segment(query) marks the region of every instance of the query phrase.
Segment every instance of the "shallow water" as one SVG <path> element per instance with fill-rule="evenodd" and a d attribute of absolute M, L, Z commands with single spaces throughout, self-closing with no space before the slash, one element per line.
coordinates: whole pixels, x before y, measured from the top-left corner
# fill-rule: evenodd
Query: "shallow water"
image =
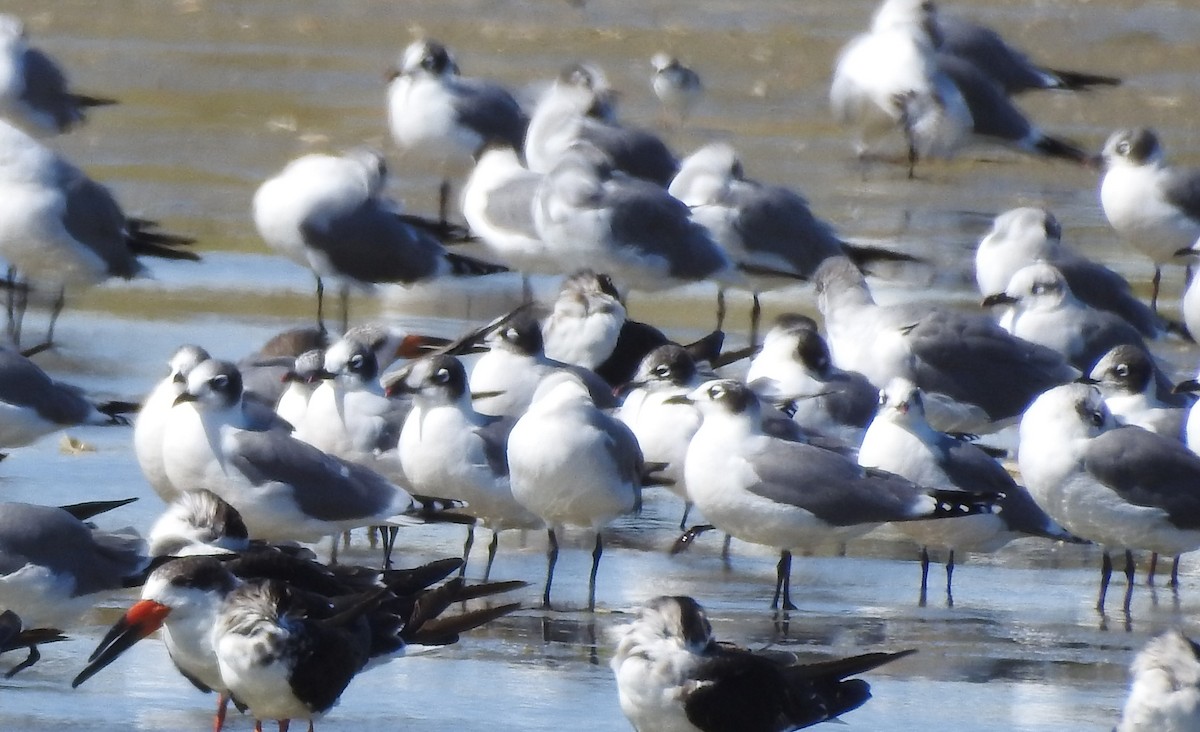
<path fill-rule="evenodd" d="M 381 75 L 407 41 L 424 32 L 455 49 L 464 73 L 491 76 L 529 95 L 569 60 L 598 62 L 621 91 L 624 119 L 655 126 L 657 110 L 647 82 L 652 52 L 665 47 L 689 61 L 704 76 L 709 94 L 686 127 L 664 133 L 681 154 L 715 137 L 734 141 L 751 176 L 796 186 L 846 237 L 916 252 L 936 264 L 876 284 L 887 297 L 931 296 L 969 308 L 974 302 L 970 252 L 996 213 L 1018 205 L 1045 205 L 1057 212 L 1068 242 L 1119 269 L 1148 295 L 1150 263 L 1123 249 L 1099 212 L 1096 173 L 990 150 L 952 162 L 922 166 L 913 182 L 896 166 L 861 167 L 851 159 L 849 136 L 831 123 L 825 101 L 829 72 L 838 47 L 865 25 L 875 2 L 748 0 L 741 2 L 500 0 L 243 2 L 16 0 L 4 8 L 27 19 L 32 37 L 63 61 L 79 88 L 123 101 L 54 145 L 114 190 L 128 210 L 200 239 L 206 261 L 152 266 L 154 279 L 111 285 L 73 296 L 60 324 L 59 349 L 38 359 L 52 373 L 104 396 L 130 398 L 148 391 L 175 345 L 195 341 L 228 358 L 248 353 L 273 333 L 312 318 L 311 276 L 265 250 L 249 222 L 249 200 L 257 184 L 302 152 L 336 150 L 366 141 L 388 150 L 396 192 L 414 212 L 433 212 L 438 172 L 387 146 Z M 599 612 L 584 614 L 589 539 L 573 534 L 560 560 L 554 590 L 562 612 L 524 610 L 450 647 L 391 662 L 359 676 L 320 730 L 402 725 L 410 730 L 627 730 L 617 705 L 606 634 L 641 601 L 660 593 L 692 594 L 709 608 L 719 637 L 757 647 L 773 645 L 819 656 L 918 647 L 920 654 L 869 674 L 875 698 L 845 719 L 851 729 L 1110 730 L 1126 690 L 1126 665 L 1147 637 L 1175 624 L 1196 631 L 1200 578 L 1185 559 L 1182 596 L 1138 587 L 1128 633 L 1120 616 L 1103 623 L 1093 610 L 1098 555 L 1090 550 L 1023 540 L 992 556 L 969 558 L 956 573 L 956 606 L 916 607 L 917 566 L 912 548 L 886 534 L 850 544 L 847 557 L 798 558 L 793 577 L 799 610 L 783 625 L 767 611 L 775 558 L 762 548 L 735 542 L 732 568 L 722 566 L 717 538 L 707 537 L 683 557 L 666 556 L 681 505 L 673 498 L 650 492 L 645 515 L 616 525 L 600 571 Z M 1019 104 L 1045 128 L 1096 148 L 1118 126 L 1154 125 L 1176 163 L 1200 163 L 1200 130 L 1195 124 L 1200 9 L 1188 2 L 970 0 L 952 6 L 997 27 L 1048 65 L 1120 74 L 1125 86 L 1091 93 L 1026 95 Z M 158 641 L 144 642 L 77 691 L 68 682 L 131 594 L 104 597 L 67 642 L 45 648 L 41 664 L 0 685 L 0 727 L 7 729 L 207 729 L 213 704 L 173 671 Z M 103 526 L 147 528 L 161 507 L 136 470 L 126 428 L 72 429 L 90 451 L 64 452 L 56 436 L 12 453 L 0 467 L 0 496 L 54 504 L 135 495 L 144 500 L 99 519 Z M 498 311 L 519 292 L 514 278 L 434 297 L 427 287 L 354 298 L 355 321 L 383 316 L 446 336 Z M 708 330 L 713 289 L 701 286 L 668 297 L 632 296 L 632 313 L 684 337 Z M 532 581 L 520 598 L 533 607 L 541 594 L 544 536 L 505 537 L 494 575 Z M 455 555 L 461 543 L 460 529 L 406 529 L 403 563 Z M 815 307 L 805 287 L 767 296 L 767 313 Z M 1197 351 L 1170 340 L 1158 350 L 1184 372 L 1195 367 Z M 1169 272 L 1163 301 L 1173 308 L 1183 275 Z M 350 556 L 372 560 L 361 539 Z M 233 717 L 231 729 L 249 729 L 249 719 Z M 33 334 L 45 323 L 41 312 L 31 315 Z M 739 323 L 749 302 L 735 299 Z"/>

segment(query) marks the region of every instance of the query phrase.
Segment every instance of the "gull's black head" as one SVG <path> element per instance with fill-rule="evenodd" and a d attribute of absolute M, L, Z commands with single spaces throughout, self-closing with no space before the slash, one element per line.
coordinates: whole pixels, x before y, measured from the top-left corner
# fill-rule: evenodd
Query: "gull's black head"
<path fill-rule="evenodd" d="M 697 373 L 696 362 L 685 348 L 676 344 L 665 344 L 650 351 L 643 359 L 634 378 L 634 384 L 662 383 L 677 386 L 686 386 L 692 383 Z"/>

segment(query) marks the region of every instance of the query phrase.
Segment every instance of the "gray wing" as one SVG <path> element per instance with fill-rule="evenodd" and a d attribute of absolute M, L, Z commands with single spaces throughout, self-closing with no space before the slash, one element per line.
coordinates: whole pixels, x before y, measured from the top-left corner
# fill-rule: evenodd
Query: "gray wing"
<path fill-rule="evenodd" d="M 665 189 L 678 171 L 678 162 L 662 140 L 647 131 L 607 124 L 589 117 L 583 120 L 579 133 L 579 138 L 588 141 L 604 152 L 618 169 L 634 177 L 651 182 Z"/>
<path fill-rule="evenodd" d="M 1002 465 L 975 444 L 946 435 L 940 435 L 935 445 L 939 459 L 939 464 L 955 487 L 965 490 L 993 492 L 1006 494 L 1016 487 L 1016 483 Z"/>
<path fill-rule="evenodd" d="M 702 279 L 723 269 L 728 264 L 722 251 L 711 238 L 705 229 L 691 220 L 687 207 L 662 189 L 647 181 L 618 175 L 604 187 L 605 194 L 600 204 L 611 209 L 610 225 L 616 244 L 634 249 L 639 256 L 664 258 L 668 263 L 671 275 L 685 279 Z"/>
<path fill-rule="evenodd" d="M 823 383 L 833 392 L 822 397 L 822 404 L 830 416 L 840 424 L 866 428 L 874 417 L 878 403 L 879 391 L 863 375 L 856 372 L 844 372 L 835 375 Z"/>
<path fill-rule="evenodd" d="M 1183 210 L 1187 216 L 1194 220 L 1200 221 L 1200 171 L 1192 170 L 1173 170 L 1168 173 L 1162 184 L 1163 194 L 1169 202 Z"/>
<path fill-rule="evenodd" d="M 444 263 L 445 250 L 432 236 L 407 224 L 374 199 L 366 199 L 350 210 L 305 221 L 300 227 L 306 243 L 325 254 L 337 270 L 347 276 L 364 283 L 412 282 L 437 274 Z"/>
<path fill-rule="evenodd" d="M 913 380 L 923 391 L 941 393 L 959 401 L 976 404 L 983 408 L 995 422 L 1021 414 L 1034 398 L 1049 388 L 1076 378 L 1078 373 L 1055 351 L 1014 337 L 988 318 L 933 310 L 906 329 L 909 345 L 914 355 Z"/>
<path fill-rule="evenodd" d="M 911 519 L 919 516 L 923 497 L 928 495 L 924 489 L 902 478 L 886 472 L 864 469 L 846 457 L 810 445 L 772 440 L 768 450 L 753 457 L 751 463 L 759 482 L 746 487 L 749 491 L 777 502 L 806 510 L 824 522 L 836 526 L 843 526 Z"/>
<path fill-rule="evenodd" d="M 59 132 L 65 131 L 84 118 L 76 97 L 69 93 L 65 76 L 56 63 L 49 57 L 38 49 L 28 48 L 22 58 L 25 78 L 25 84 L 21 99 L 39 112 L 51 115 Z"/>
<path fill-rule="evenodd" d="M 1181 442 L 1157 435 L 1135 426 L 1125 426 L 1104 433 L 1090 441 L 1084 454 L 1083 468 L 1097 480 L 1114 491 L 1123 499 L 1135 505 L 1160 508 L 1166 512 L 1171 523 L 1183 530 L 1200 530 L 1200 458 L 1188 450 Z"/>
<path fill-rule="evenodd" d="M 133 537 L 123 537 L 94 530 L 61 508 L 19 503 L 1 503 L 0 508 L 0 575 L 12 572 L 30 562 L 47 567 L 56 572 L 68 572 L 76 577 L 75 596 L 120 587 L 125 578 L 136 574 L 145 561 L 139 541 Z"/>
<path fill-rule="evenodd" d="M 383 477 L 364 467 L 331 456 L 312 446 L 277 431 L 258 432 L 240 431 L 232 437 L 233 447 L 228 456 L 228 464 L 244 476 L 254 487 L 270 483 L 280 483 L 288 486 L 301 510 L 319 520 L 328 521 L 342 521 L 374 516 L 383 517 L 397 499 L 398 489 Z"/>
<path fill-rule="evenodd" d="M 1114 347 L 1121 345 L 1132 345 L 1147 351 L 1146 346 L 1136 328 L 1116 315 L 1100 310 L 1090 310 L 1087 317 L 1081 325 L 1079 330 L 1084 339 L 1085 347 L 1083 351 L 1071 364 L 1085 374 L 1090 373 L 1097 362 Z"/>
<path fill-rule="evenodd" d="M 1149 306 L 1134 295 L 1128 282 L 1118 273 L 1102 265 L 1074 255 L 1052 259 L 1051 263 L 1062 273 L 1073 293 L 1083 302 L 1092 307 L 1114 313 L 1130 323 L 1144 336 L 1153 337 L 1160 333 L 1162 322 Z"/>
<path fill-rule="evenodd" d="M 749 251 L 772 254 L 789 262 L 801 276 L 809 276 L 824 259 L 842 253 L 841 242 L 827 223 L 815 217 L 804 199 L 788 188 L 744 183 L 727 188 L 718 203 L 736 208 L 738 213 L 733 225 Z"/>
<path fill-rule="evenodd" d="M 503 87 L 481 80 L 459 78 L 450 89 L 454 99 L 453 103 L 459 122 L 479 133 L 485 142 L 501 140 L 519 151 L 522 147 L 529 119 L 513 97 Z"/>
<path fill-rule="evenodd" d="M 1054 80 L 1030 61 L 1025 54 L 1009 45 L 995 31 L 952 15 L 939 14 L 937 23 L 941 38 L 940 51 L 968 60 L 983 71 L 1008 94 L 1030 89 L 1049 88 L 1055 86 Z"/>
<path fill-rule="evenodd" d="M 64 193 L 66 201 L 63 225 L 76 240 L 90 249 L 107 264 L 108 274 L 128 279 L 140 273 L 142 269 L 128 243 L 127 221 L 120 207 L 108 189 L 87 177 L 84 173 L 65 161 L 59 160 L 56 178 Z"/>
<path fill-rule="evenodd" d="M 77 424 L 87 418 L 95 408 L 83 395 L 78 388 L 53 381 L 49 376 L 31 361 L 17 352 L 0 347 L 0 401 L 34 409 L 43 418 L 58 424 Z"/>
<path fill-rule="evenodd" d="M 590 412 L 589 425 L 605 434 L 605 447 L 622 480 L 636 486 L 641 486 L 644 469 L 644 457 L 634 434 L 630 428 L 622 422 L 598 410 Z"/>
<path fill-rule="evenodd" d="M 507 445 L 509 434 L 517 421 L 516 417 L 501 417 L 491 420 L 482 426 L 478 427 L 475 431 L 482 441 L 485 456 L 490 468 L 495 475 L 509 475 L 509 468 L 507 454 Z"/>
<path fill-rule="evenodd" d="M 1032 128 L 1028 120 L 1004 94 L 1000 87 L 970 62 L 959 57 L 944 53 L 937 53 L 938 68 L 948 75 L 960 91 L 973 117 L 973 130 L 976 134 L 995 138 L 1008 142 L 1017 142 L 1027 137 Z"/>
<path fill-rule="evenodd" d="M 499 188 L 489 192 L 484 211 L 487 218 L 494 226 L 519 233 L 532 239 L 540 238 L 536 230 L 533 215 L 533 205 L 542 177 L 534 172 L 514 180 Z"/>

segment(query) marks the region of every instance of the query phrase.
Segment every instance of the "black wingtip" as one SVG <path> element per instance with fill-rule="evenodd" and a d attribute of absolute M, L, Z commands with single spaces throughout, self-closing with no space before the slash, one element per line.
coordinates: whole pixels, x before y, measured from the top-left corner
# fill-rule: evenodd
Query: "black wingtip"
<path fill-rule="evenodd" d="M 1043 135 L 1034 144 L 1034 148 L 1040 153 L 1048 157 L 1065 160 L 1075 163 L 1088 168 L 1093 168 L 1097 165 L 1095 156 L 1086 152 L 1072 142 L 1059 138 Z"/>
<path fill-rule="evenodd" d="M 1096 86 L 1118 86 L 1123 83 L 1121 79 L 1117 77 L 1068 70 L 1046 69 L 1047 72 L 1059 80 L 1061 89 L 1073 91 L 1087 91 Z"/>
<path fill-rule="evenodd" d="M 104 501 L 92 501 L 60 506 L 61 509 L 67 512 L 80 521 L 85 521 L 96 516 L 137 501 L 137 496 L 123 499 Z"/>
<path fill-rule="evenodd" d="M 486 262 L 475 258 L 448 252 L 445 256 L 447 261 L 450 264 L 452 275 L 467 277 L 502 273 L 510 271 L 507 267 Z"/>

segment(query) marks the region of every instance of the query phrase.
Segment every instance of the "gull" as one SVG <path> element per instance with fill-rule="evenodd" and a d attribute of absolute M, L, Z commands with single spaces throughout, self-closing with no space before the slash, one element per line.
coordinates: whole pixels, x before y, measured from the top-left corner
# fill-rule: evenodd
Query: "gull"
<path fill-rule="evenodd" d="M 1035 400 L 1022 417 L 1019 430 L 1018 464 L 1027 488 L 1042 509 L 1072 534 L 1100 545 L 1104 549 L 1100 592 L 1096 608 L 1102 613 L 1112 568 L 1111 551 L 1125 550 L 1127 587 L 1123 607 L 1128 616 L 1132 596 L 1134 569 L 1132 550 L 1146 550 L 1173 557 L 1200 547 L 1200 458 L 1178 441 L 1136 427 L 1118 425 L 1099 391 L 1092 385 L 1068 384 L 1052 388 Z"/>
<path fill-rule="evenodd" d="M 841 240 L 829 224 L 815 216 L 802 196 L 786 187 L 765 184 L 745 177 L 741 161 L 733 147 L 727 143 L 717 142 L 701 147 L 683 161 L 668 190 L 670 194 L 690 207 L 692 218 L 705 227 L 730 258 L 751 268 L 750 275 L 761 271 L 775 276 L 752 276 L 753 306 L 751 317 L 751 342 L 756 343 L 760 308 L 758 296 L 760 290 L 794 284 L 797 280 L 810 278 L 820 263 L 828 257 L 845 254 L 859 264 L 880 260 L 913 261 L 912 257 L 884 250 L 851 245 Z M 722 325 L 723 299 L 718 320 L 718 328 Z M 780 277 L 778 273 L 787 273 L 789 277 Z"/>
<path fill-rule="evenodd" d="M 815 322 L 804 316 L 786 314 L 779 317 L 767 335 L 759 352 L 751 361 L 745 380 L 758 395 L 769 403 L 786 403 L 795 422 L 806 429 L 853 446 L 860 444 L 864 432 L 874 416 L 880 392 L 862 373 L 843 370 L 834 365 L 828 345 L 818 332 Z"/>
<path fill-rule="evenodd" d="M 616 678 L 621 709 L 637 732 L 726 732 L 733 729 L 749 732 L 774 732 L 797 729 L 835 719 L 865 703 L 871 697 L 868 683 L 853 677 L 916 652 L 909 650 L 893 653 L 871 653 L 803 665 L 789 653 L 756 652 L 716 640 L 704 609 L 690 596 L 661 596 L 650 599 L 638 609 L 635 621 L 615 628 L 616 650 L 610 664 Z"/>
<path fill-rule="evenodd" d="M 534 202 L 534 219 L 540 238 L 576 268 L 587 267 L 609 275 L 626 287 L 648 291 L 700 281 L 731 279 L 733 263 L 704 227 L 692 220 L 688 207 L 656 184 L 627 175 L 614 167 L 600 150 L 587 143 L 576 143 L 563 152 L 543 179 Z"/>
<path fill-rule="evenodd" d="M 1178 169 L 1168 164 L 1157 134 L 1149 128 L 1115 130 L 1106 140 L 1101 155 L 1104 171 L 1100 186 L 1100 201 L 1106 218 L 1119 235 L 1153 262 L 1155 267 L 1151 305 L 1156 310 L 1163 265 L 1171 262 L 1182 250 L 1192 248 L 1200 235 L 1200 171 Z"/>
<path fill-rule="evenodd" d="M 135 405 L 117 401 L 100 403 L 90 400 L 79 387 L 54 380 L 30 359 L 11 348 L 0 346 L 0 447 L 7 448 L 27 445 L 52 432 L 80 425 L 125 425 L 129 423 L 121 414 L 137 409 Z"/>
<path fill-rule="evenodd" d="M 167 476 L 163 452 L 164 431 L 174 402 L 185 389 L 187 377 L 191 370 L 210 358 L 209 352 L 197 345 L 185 344 L 176 349 L 168 361 L 168 374 L 156 384 L 143 401 L 133 423 L 133 439 L 134 453 L 140 470 L 156 494 L 165 502 L 169 503 L 180 494 Z"/>
<path fill-rule="evenodd" d="M 525 412 L 531 402 L 537 386 L 545 376 L 558 370 L 567 370 L 576 374 L 588 387 L 594 401 L 603 407 L 615 406 L 610 385 L 590 369 L 550 358 L 545 354 L 542 326 L 530 309 L 522 308 L 506 317 L 497 327 L 486 335 L 487 351 L 476 359 L 469 374 L 473 407 L 482 415 L 518 418 Z"/>
<path fill-rule="evenodd" d="M 708 381 L 681 399 L 697 403 L 704 419 L 689 445 L 685 462 L 685 478 L 689 497 L 714 527 L 743 540 L 776 548 L 781 551 L 772 608 L 796 609 L 790 598 L 791 551 L 843 542 L 866 533 L 880 523 L 990 513 L 996 494 L 921 487 L 891 473 L 860 467 L 852 459 L 820 447 L 775 437 L 763 431 L 758 400 L 746 385 L 730 380 Z"/>
<path fill-rule="evenodd" d="M 369 469 L 338 458 L 280 431 L 255 431 L 247 429 L 242 406 L 241 376 L 234 364 L 209 359 L 190 371 L 186 390 L 177 398 L 165 430 L 163 446 L 168 477 L 179 490 L 209 489 L 240 512 L 252 537 L 272 541 L 313 541 L 361 526 L 411 522 L 414 516 L 462 504 L 415 497 Z"/>
<path fill-rule="evenodd" d="M 912 12 L 892 12 L 886 3 L 877 10 L 870 31 L 852 38 L 839 52 L 830 87 L 829 100 L 835 119 L 843 125 L 854 125 L 858 130 L 857 154 L 862 158 L 876 140 L 897 129 L 903 130 L 907 144 L 910 178 L 917 158 L 950 157 L 969 135 L 974 122 L 970 108 L 956 84 L 938 65 L 934 45 L 922 24 L 924 19 Z"/>
<path fill-rule="evenodd" d="M 58 290 L 45 343 L 52 343 L 54 325 L 63 306 L 67 287 L 93 285 L 113 277 L 128 279 L 147 273 L 138 257 L 147 256 L 198 261 L 199 257 L 185 248 L 193 240 L 160 232 L 154 222 L 127 217 L 109 190 L 92 179 L 60 155 L 4 120 L 0 120 L 0 191 L 7 203 L 0 212 L 0 254 L 24 282 L 19 285 L 13 274 L 9 297 L 15 298 L 16 315 L 9 321 L 10 335 L 19 343 L 20 323 L 30 286 L 47 286 Z"/>
<path fill-rule="evenodd" d="M 898 127 L 905 132 L 909 151 L 909 177 L 917 157 L 949 157 L 970 142 L 996 143 L 1032 155 L 1059 158 L 1090 165 L 1092 158 L 1071 142 L 1045 134 L 1030 122 L 989 76 L 970 61 L 940 49 L 934 4 L 917 0 L 891 0 L 878 7 L 870 31 L 853 39 L 842 51 L 835 70 L 830 97 L 835 116 L 844 123 L 860 121 L 866 132 L 878 134 Z"/>
<path fill-rule="evenodd" d="M 388 72 L 387 102 L 389 127 L 393 140 L 404 151 L 416 151 L 439 162 L 444 171 L 452 164 L 464 162 L 492 142 L 502 143 L 520 150 L 529 120 L 512 94 L 499 85 L 489 81 L 461 76 L 456 60 L 444 45 L 432 39 L 416 40 L 404 50 L 397 67 Z M 440 190 L 441 220 L 445 222 L 450 180 L 445 179 Z"/>
<path fill-rule="evenodd" d="M 831 258 L 822 264 L 815 276 L 819 307 L 825 319 L 827 339 L 835 364 L 844 369 L 860 372 L 880 389 L 898 375 L 912 380 L 926 395 L 926 407 L 931 423 L 941 431 L 979 433 L 994 430 L 1014 421 L 1036 396 L 1052 386 L 1077 378 L 1079 374 L 1055 351 L 1014 337 L 983 315 L 958 313 L 924 303 L 886 306 L 876 305 L 864 278 L 847 258 Z"/>
<path fill-rule="evenodd" d="M 1082 373 L 1089 373 L 1101 356 L 1117 345 L 1127 345 L 1145 348 L 1145 342 L 1135 327 L 1113 313 L 1088 307 L 1075 297 L 1061 272 L 1050 264 L 1038 262 L 1017 270 L 1004 292 L 986 297 L 983 302 L 984 306 L 1009 305 L 1001 319 L 1001 325 L 1014 336 L 1051 349 L 1063 355 L 1068 362 Z"/>
<path fill-rule="evenodd" d="M 31 626 L 67 627 L 95 605 L 95 594 L 140 584 L 149 561 L 144 541 L 134 533 L 103 531 L 86 522 L 95 515 L 126 504 L 135 499 L 58 507 L 16 502 L 0 502 L 0 607 L 11 610 Z"/>
<path fill-rule="evenodd" d="M 294 426 L 303 424 L 311 396 L 321 383 L 321 377 L 327 373 L 324 366 L 325 352 L 319 348 L 304 352 L 295 358 L 293 368 L 289 369 L 281 378 L 285 383 L 285 387 L 276 404 L 275 409 L 280 418 Z"/>
<path fill-rule="evenodd" d="M 607 165 L 627 175 L 666 187 L 676 172 L 678 164 L 674 156 L 660 139 L 649 132 L 620 125 L 615 119 L 614 94 L 601 70 L 591 65 L 575 63 L 566 65 L 538 102 L 531 117 L 523 148 L 529 168 L 538 173 L 549 174 L 564 154 L 577 142 L 583 142 L 596 149 Z"/>
<path fill-rule="evenodd" d="M 1191 400 L 1169 396 L 1165 399 L 1159 396 L 1162 389 L 1157 385 L 1166 380 L 1153 358 L 1145 349 L 1134 345 L 1120 345 L 1114 347 L 1098 360 L 1088 376 L 1088 380 L 1099 388 L 1109 409 L 1119 423 L 1135 425 L 1172 439 L 1183 440 L 1184 426 Z"/>
<path fill-rule="evenodd" d="M 676 57 L 664 52 L 657 52 L 651 58 L 651 64 L 654 70 L 651 80 L 651 87 L 665 111 L 680 123 L 684 122 L 704 95 L 704 86 L 697 72 L 685 65 Z"/>
<path fill-rule="evenodd" d="M 537 232 L 533 210 L 534 199 L 544 176 L 525 167 L 516 148 L 506 145 L 492 144 L 485 148 L 476 161 L 462 191 L 462 212 L 470 230 L 488 250 L 491 256 L 523 275 L 526 299 L 532 299 L 528 278 L 530 274 L 561 274 L 563 266 L 555 250 L 544 243 Z"/>
<path fill-rule="evenodd" d="M 410 405 L 407 401 L 387 399 L 379 382 L 381 367 L 373 350 L 353 337 L 346 336 L 337 341 L 325 352 L 323 369 L 316 375 L 324 381 L 313 390 L 296 433 L 297 438 L 325 452 L 345 460 L 394 472 L 387 467 L 396 461 L 395 449 L 399 434 Z"/>
<path fill-rule="evenodd" d="M 991 552 L 1022 536 L 1037 536 L 1054 540 L 1077 541 L 1049 517 L 999 463 L 979 446 L 934 430 L 927 422 L 920 390 L 908 380 L 897 377 L 880 394 L 879 411 L 867 430 L 858 451 L 859 465 L 885 470 L 927 487 L 990 490 L 1002 495 L 994 513 L 931 521 L 914 521 L 897 524 L 896 529 L 920 544 L 922 569 L 920 604 L 925 606 L 929 561 L 928 547 L 946 549 L 946 596 L 948 605 L 953 606 L 952 581 L 956 551 Z"/>
<path fill-rule="evenodd" d="M 1085 258 L 1063 244 L 1061 224 L 1052 213 L 1042 208 L 1020 207 L 996 215 L 990 231 L 980 240 L 975 257 L 975 275 L 981 296 L 985 297 L 1003 292 L 1014 274 L 1023 267 L 1041 261 L 1051 264 L 1061 272 L 1075 296 L 1091 307 L 1112 312 L 1127 320 L 1145 337 L 1156 337 L 1163 332 L 1163 321 L 1143 302 L 1137 298 L 1128 282 L 1119 274 L 1103 265 Z"/>
<path fill-rule="evenodd" d="M 515 423 L 509 436 L 507 452 L 512 495 L 532 513 L 540 517 L 548 527 L 547 575 L 542 605 L 549 609 L 552 579 L 558 553 L 558 535 L 565 525 L 583 526 L 596 534 L 589 579 L 588 610 L 594 612 L 596 579 L 603 548 L 602 528 L 617 517 L 640 509 L 643 458 L 636 439 L 627 426 L 596 408 L 583 381 L 570 372 L 558 371 L 541 380 L 528 411 Z"/>
<path fill-rule="evenodd" d="M 442 276 L 473 276 L 503 271 L 498 267 L 446 251 L 439 240 L 445 228 L 403 213 L 399 204 L 382 196 L 387 172 L 382 156 L 374 150 L 354 149 L 341 156 L 310 154 L 291 161 L 281 172 L 261 184 L 253 197 L 253 218 L 259 234 L 270 247 L 314 273 L 317 286 L 317 326 L 323 330 L 323 280 L 329 277 L 340 282 L 344 332 L 348 315 L 348 299 L 350 287 L 367 288 L 383 283 L 413 284 Z"/>
<path fill-rule="evenodd" d="M 1097 86 L 1115 86 L 1121 83 L 1120 79 L 1109 76 L 1077 71 L 1053 69 L 1036 64 L 1022 51 L 1010 45 L 995 31 L 954 14 L 942 14 L 935 9 L 933 14 L 939 51 L 963 58 L 976 66 L 1010 95 L 1029 90 L 1043 89 L 1081 91 Z M 887 0 L 902 3 L 911 0 Z"/>
<path fill-rule="evenodd" d="M 1172 629 L 1151 639 L 1136 655 L 1130 667 L 1132 678 L 1131 689 L 1114 732 L 1185 732 L 1200 728 L 1200 648 L 1179 629 Z"/>
<path fill-rule="evenodd" d="M 404 474 L 415 490 L 426 494 L 465 501 L 468 507 L 465 512 L 475 518 L 477 524 L 492 531 L 484 580 L 490 576 L 498 545 L 499 533 L 506 529 L 537 529 L 543 527 L 542 521 L 516 501 L 511 488 L 506 450 L 508 434 L 516 418 L 501 419 L 488 417 L 475 411 L 467 384 L 467 374 L 460 360 L 450 355 L 435 355 L 418 360 L 386 378 L 387 394 L 412 394 L 413 404 L 399 437 L 398 451 Z M 464 572 L 473 542 L 475 525 L 470 525 L 463 555 Z"/>
<path fill-rule="evenodd" d="M 84 121 L 88 110 L 94 107 L 115 104 L 115 100 L 77 93 L 71 89 L 62 70 L 52 57 L 29 43 L 24 23 L 14 15 L 2 14 L 0 18 L 0 114 L 36 133 L 53 135 L 66 132 Z"/>
<path fill-rule="evenodd" d="M 672 400 L 677 397 L 685 395 L 700 384 L 700 373 L 696 362 L 685 348 L 676 344 L 664 344 L 646 355 L 633 379 L 628 383 L 621 405 L 614 413 L 633 433 L 647 463 L 665 466 L 658 473 L 664 480 L 666 487 L 685 502 L 685 510 L 680 522 L 680 530 L 685 528 L 691 503 L 688 497 L 684 476 L 685 458 L 691 439 L 700 426 L 701 416 L 695 405 Z"/>

